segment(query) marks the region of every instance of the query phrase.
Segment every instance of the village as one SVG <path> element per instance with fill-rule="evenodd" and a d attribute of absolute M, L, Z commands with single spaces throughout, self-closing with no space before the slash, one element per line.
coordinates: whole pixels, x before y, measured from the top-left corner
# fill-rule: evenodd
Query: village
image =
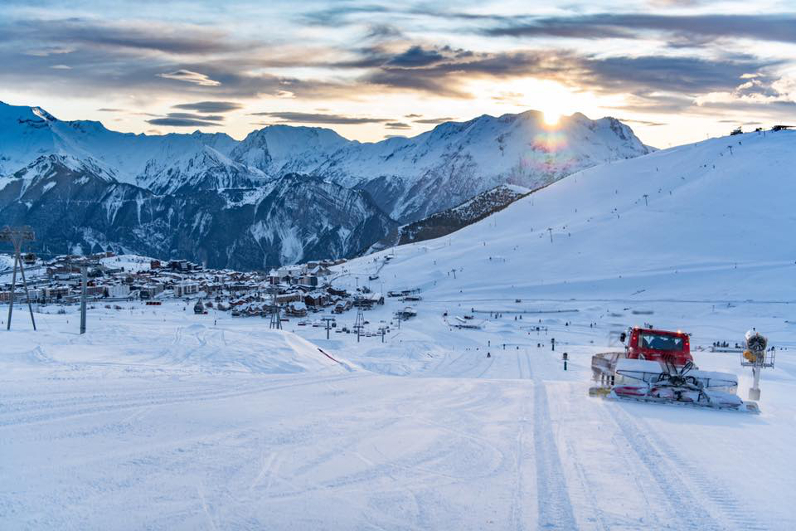
<path fill-rule="evenodd" d="M 0 271 L 0 303 L 8 304 L 13 297 L 15 303 L 41 306 L 79 304 L 85 280 L 86 301 L 95 304 L 106 304 L 135 301 L 148 305 L 160 305 L 163 301 L 176 299 L 192 302 L 195 313 L 202 314 L 212 310 L 227 312 L 233 317 L 272 317 L 276 314 L 277 323 L 293 318 L 303 318 L 326 309 L 334 314 L 342 314 L 353 309 L 369 310 L 384 303 L 384 295 L 364 285 L 349 290 L 333 285 L 336 279 L 348 275 L 344 272 L 333 272 L 331 268 L 343 264 L 345 260 L 325 260 L 285 266 L 265 272 L 245 272 L 209 269 L 186 260 L 161 260 L 107 252 L 85 256 L 62 255 L 46 261 L 38 259 L 32 252 L 21 256 L 26 276 L 21 279 L 23 271 L 17 271 L 14 279 L 11 266 Z M 415 289 L 402 292 L 390 292 L 390 296 L 406 297 L 407 301 L 416 300 Z M 414 316 L 412 309 L 401 311 L 397 317 L 405 319 Z M 388 255 L 378 266 L 379 270 L 390 259 Z M 373 274 L 367 282 L 379 277 Z"/>

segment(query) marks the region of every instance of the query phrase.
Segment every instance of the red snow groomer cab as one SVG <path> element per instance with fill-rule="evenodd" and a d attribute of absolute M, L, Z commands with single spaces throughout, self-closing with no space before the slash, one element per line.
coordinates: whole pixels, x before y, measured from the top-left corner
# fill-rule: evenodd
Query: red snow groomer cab
<path fill-rule="evenodd" d="M 758 411 L 756 403 L 745 403 L 736 395 L 737 377 L 732 374 L 699 370 L 694 363 L 690 350 L 690 339 L 687 333 L 634 327 L 620 335 L 620 339 L 625 345 L 624 351 L 600 353 L 592 357 L 592 368 L 594 379 L 599 385 L 590 389 L 590 395 L 608 398 L 704 407 L 754 412 Z"/>

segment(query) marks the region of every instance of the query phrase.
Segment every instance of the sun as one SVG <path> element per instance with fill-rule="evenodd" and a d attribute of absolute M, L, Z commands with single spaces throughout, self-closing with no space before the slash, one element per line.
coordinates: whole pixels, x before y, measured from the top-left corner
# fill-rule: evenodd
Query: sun
<path fill-rule="evenodd" d="M 556 111 L 550 110 L 544 110 L 543 113 L 543 119 L 546 125 L 554 126 L 558 124 L 561 117 L 561 113 Z"/>

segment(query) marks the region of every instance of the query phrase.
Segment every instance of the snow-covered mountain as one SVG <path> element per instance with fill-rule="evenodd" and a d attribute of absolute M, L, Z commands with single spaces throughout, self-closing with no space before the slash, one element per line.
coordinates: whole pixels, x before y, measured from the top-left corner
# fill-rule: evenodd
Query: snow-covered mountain
<path fill-rule="evenodd" d="M 367 190 L 382 209 L 399 222 L 411 222 L 459 204 L 476 195 L 501 184 L 514 184 L 530 188 L 537 188 L 577 171 L 603 162 L 631 158 L 650 152 L 650 148 L 642 144 L 629 127 L 610 117 L 592 121 L 580 113 L 564 118 L 557 127 L 545 126 L 541 112 L 530 111 L 520 114 L 508 114 L 497 118 L 485 115 L 466 122 L 448 122 L 413 138 L 395 137 L 374 144 L 347 141 L 332 131 L 322 129 L 273 126 L 251 133 L 232 153 L 232 158 L 248 163 L 271 175 L 287 172 L 297 172 L 317 175 L 347 187 Z"/>
<path fill-rule="evenodd" d="M 0 186 L 12 187 L 1 192 L 0 223 L 31 223 L 43 235 L 50 230 L 28 205 L 49 204 L 58 196 L 40 183 L 65 185 L 64 176 L 92 184 L 93 195 L 84 197 L 85 183 L 63 189 L 81 231 L 66 234 L 60 226 L 57 253 L 79 245 L 82 249 L 117 248 L 135 252 L 213 260 L 207 265 L 257 268 L 267 256 L 270 263 L 351 255 L 384 238 L 396 222 L 408 223 L 462 203 L 476 195 L 506 182 L 535 189 L 583 168 L 650 152 L 627 127 L 611 117 L 593 121 L 579 114 L 564 119 L 555 130 L 545 126 L 538 112 L 498 117 L 485 116 L 463 123 L 448 122 L 414 138 L 392 138 L 375 144 L 350 141 L 328 129 L 277 125 L 255 131 L 239 142 L 224 134 L 171 134 L 158 136 L 118 133 L 95 121 L 61 121 L 40 108 L 0 104 Z M 135 196 L 136 204 L 158 205 L 151 214 L 167 218 L 142 222 L 139 206 L 116 237 L 106 232 L 109 228 L 94 218 L 99 200 L 107 213 L 125 210 L 128 196 Z M 190 238 L 206 238 L 210 218 L 224 227 L 213 241 L 215 251 L 199 251 L 200 244 Z M 284 211 L 267 208 L 266 220 L 230 213 L 251 204 L 252 215 L 266 212 L 259 203 L 270 196 Z M 305 209 L 292 212 L 289 203 L 303 203 L 297 191 L 301 190 L 309 197 L 335 197 L 335 201 L 305 204 Z M 249 233 L 264 237 L 255 244 L 242 235 Z M 170 235 L 166 230 L 189 232 Z M 179 210 L 191 205 L 191 213 Z"/>
<path fill-rule="evenodd" d="M 2 179 L 0 193 L 0 224 L 31 225 L 37 232 L 37 248 L 54 253 L 108 250 L 119 252 L 133 251 L 157 257 L 183 257 L 214 267 L 257 269 L 331 256 L 348 257 L 357 255 L 393 229 L 396 225 L 377 208 L 367 194 L 311 177 L 288 175 L 251 189 L 198 189 L 190 193 L 159 194 L 132 184 L 117 181 L 88 162 L 61 155 L 43 156 L 13 175 Z"/>

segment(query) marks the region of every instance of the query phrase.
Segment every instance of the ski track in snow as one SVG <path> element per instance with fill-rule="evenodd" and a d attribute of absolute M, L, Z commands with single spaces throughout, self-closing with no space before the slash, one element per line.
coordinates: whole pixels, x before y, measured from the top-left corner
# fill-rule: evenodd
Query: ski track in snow
<path fill-rule="evenodd" d="M 676 452 L 667 444 L 664 437 L 654 431 L 644 420 L 632 416 L 619 404 L 610 404 L 605 407 L 627 441 L 627 445 L 644 465 L 660 488 L 671 508 L 673 514 L 680 515 L 674 524 L 675 528 L 701 530 L 723 530 L 729 528 L 723 523 L 719 523 L 719 518 L 723 521 L 729 518 L 733 529 L 743 530 L 768 529 L 750 516 L 750 513 L 739 500 L 733 497 L 731 493 L 712 482 L 695 466 L 689 463 L 687 457 Z"/>
<path fill-rule="evenodd" d="M 149 394 L 140 396 L 109 399 L 101 395 L 94 399 L 50 402 L 41 402 L 37 405 L 29 408 L 18 408 L 12 411 L 27 413 L 22 416 L 3 415 L 9 410 L 5 407 L 0 408 L 0 430 L 24 425 L 64 420 L 70 418 L 144 407 L 149 408 L 158 406 L 228 399 L 287 389 L 292 387 L 307 386 L 356 378 L 363 376 L 356 374 L 309 379 L 300 379 L 293 383 L 287 383 L 264 387 L 259 385 L 235 391 L 195 391 L 175 393 L 168 393 L 167 397 Z"/>
<path fill-rule="evenodd" d="M 538 529 L 576 529 L 577 525 L 560 459 L 553 423 L 549 412 L 547 392 L 544 382 L 533 374 L 529 353 L 524 351 L 528 369 L 528 379 L 533 379 L 534 427 L 534 448 L 536 467 L 538 518 Z"/>
<path fill-rule="evenodd" d="M 719 518 L 730 520 L 736 530 L 763 530 L 768 528 L 750 516 L 751 512 L 742 501 L 736 498 L 726 489 L 719 488 L 696 466 L 689 462 L 688 457 L 675 451 L 660 434 L 653 429 L 643 418 L 633 417 L 622 407 L 611 408 L 611 415 L 638 455 L 643 448 L 647 455 L 641 460 L 647 465 L 651 462 L 655 462 L 655 467 L 648 467 L 651 472 L 665 463 L 667 468 L 664 474 L 655 478 L 660 481 L 668 475 L 678 485 L 681 492 L 686 495 L 691 505 L 685 507 L 690 514 L 701 515 L 705 513 L 699 507 L 710 508 L 710 517 L 698 519 L 688 523 L 692 528 L 703 529 L 727 529 L 725 525 L 717 523 Z M 674 504 L 683 502 L 679 496 L 668 500 Z M 665 479 L 661 486 L 670 480 Z"/>

